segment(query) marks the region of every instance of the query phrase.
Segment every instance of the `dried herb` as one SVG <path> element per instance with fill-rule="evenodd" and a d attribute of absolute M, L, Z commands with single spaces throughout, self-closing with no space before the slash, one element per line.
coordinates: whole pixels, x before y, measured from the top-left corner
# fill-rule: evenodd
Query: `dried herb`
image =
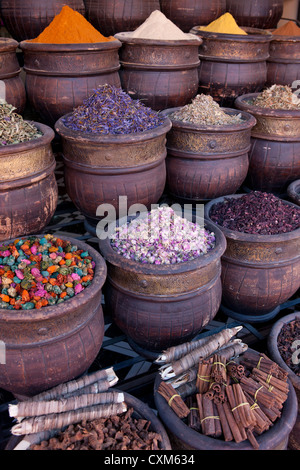
<path fill-rule="evenodd" d="M 271 87 L 266 89 L 253 100 L 252 100 L 251 104 L 261 107 L 266 108 L 276 109 L 293 110 L 300 110 L 300 100 L 297 96 L 289 86 L 277 85 L 272 85 Z"/>
<path fill-rule="evenodd" d="M 257 191 L 253 191 L 238 198 L 225 197 L 223 202 L 218 203 L 213 206 L 210 211 L 210 217 L 212 221 L 227 229 L 244 233 L 267 235 L 274 235 L 283 233 L 287 233 L 300 228 L 300 208 L 288 204 L 284 201 L 272 194 Z"/>
<path fill-rule="evenodd" d="M 24 121 L 22 116 L 14 112 L 17 108 L 5 102 L 0 104 L 0 145 L 5 146 L 29 141 L 37 138 L 43 135 L 36 127 L 34 124 L 28 121 Z"/>
<path fill-rule="evenodd" d="M 296 319 L 292 321 L 283 325 L 279 334 L 277 340 L 278 349 L 282 358 L 290 369 L 297 375 L 300 376 L 300 363 L 299 363 L 296 349 L 295 344 L 299 345 L 300 341 L 300 319 Z M 297 343 L 294 342 L 297 341 Z"/>
<path fill-rule="evenodd" d="M 179 121 L 201 125 L 217 125 L 215 126 L 228 125 L 241 124 L 243 121 L 240 114 L 234 115 L 227 114 L 212 97 L 208 95 L 200 94 L 195 97 L 190 104 L 188 104 L 176 111 L 169 116 L 171 120 Z"/>
<path fill-rule="evenodd" d="M 125 92 L 120 88 L 106 84 L 98 87 L 90 97 L 84 101 L 82 105 L 75 108 L 71 114 L 63 119 L 65 126 L 75 131 L 96 134 L 123 134 L 140 133 L 158 127 L 164 122 L 164 118 L 157 112 L 146 106 L 138 100 L 134 100 Z"/>

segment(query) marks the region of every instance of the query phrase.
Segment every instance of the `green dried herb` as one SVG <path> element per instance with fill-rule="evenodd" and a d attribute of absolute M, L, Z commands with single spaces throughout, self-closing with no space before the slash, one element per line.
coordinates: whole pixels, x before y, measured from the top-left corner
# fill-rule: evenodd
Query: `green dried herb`
<path fill-rule="evenodd" d="M 23 120 L 22 116 L 14 112 L 16 108 L 5 102 L 0 104 L 0 145 L 3 146 L 22 143 L 42 136 L 42 133 L 38 130 L 34 124 L 28 121 Z"/>
<path fill-rule="evenodd" d="M 266 89 L 253 100 L 251 104 L 261 107 L 266 108 L 276 109 L 295 110 L 300 110 L 300 100 L 297 96 L 292 90 L 289 86 L 276 85 L 272 85 L 271 87 Z"/>

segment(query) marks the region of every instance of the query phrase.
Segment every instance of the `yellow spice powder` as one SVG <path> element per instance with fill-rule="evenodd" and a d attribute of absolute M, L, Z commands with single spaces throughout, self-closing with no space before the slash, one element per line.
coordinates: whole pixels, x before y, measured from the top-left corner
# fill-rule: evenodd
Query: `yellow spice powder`
<path fill-rule="evenodd" d="M 211 32 L 224 34 L 228 34 L 247 35 L 247 33 L 242 29 L 238 26 L 234 18 L 231 14 L 227 12 L 217 19 L 212 22 L 207 26 L 203 27 L 200 27 L 199 29 L 207 32 Z"/>

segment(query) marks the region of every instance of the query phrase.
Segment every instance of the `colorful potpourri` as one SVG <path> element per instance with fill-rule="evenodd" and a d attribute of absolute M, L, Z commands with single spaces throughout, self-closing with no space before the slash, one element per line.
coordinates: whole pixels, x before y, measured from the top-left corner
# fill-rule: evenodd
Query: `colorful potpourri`
<path fill-rule="evenodd" d="M 0 308 L 22 310 L 39 309 L 43 307 L 59 304 L 77 295 L 93 282 L 95 264 L 88 252 L 80 249 L 67 240 L 63 240 L 52 235 L 46 235 L 41 238 L 29 237 L 0 245 Z"/>
<path fill-rule="evenodd" d="M 175 264 L 190 261 L 206 253 L 215 247 L 215 235 L 199 225 L 177 215 L 173 209 L 169 207 L 162 206 L 149 212 L 145 218 L 137 218 L 129 223 L 116 228 L 116 232 L 110 236 L 112 248 L 125 258 L 143 263 L 160 265 L 165 264 Z"/>
<path fill-rule="evenodd" d="M 297 94 L 293 92 L 292 88 L 288 86 L 278 85 L 273 85 L 269 88 L 268 88 L 258 95 L 250 104 L 261 107 L 266 108 L 288 110 L 300 110 L 300 100 L 297 95 Z"/>
<path fill-rule="evenodd" d="M 141 102 L 137 100 L 133 100 L 127 93 L 120 88 L 107 84 L 98 87 L 88 99 L 84 101 L 82 105 L 75 108 L 71 114 L 63 119 L 65 126 L 75 131 L 96 134 L 125 134 L 138 133 L 158 127 L 164 122 L 164 118 L 157 112 L 146 106 Z"/>
<path fill-rule="evenodd" d="M 37 138 L 43 135 L 36 127 L 33 123 L 23 120 L 23 117 L 15 112 L 16 108 L 13 106 L 3 101 L 0 105 L 0 146 L 5 146 L 29 141 Z"/>

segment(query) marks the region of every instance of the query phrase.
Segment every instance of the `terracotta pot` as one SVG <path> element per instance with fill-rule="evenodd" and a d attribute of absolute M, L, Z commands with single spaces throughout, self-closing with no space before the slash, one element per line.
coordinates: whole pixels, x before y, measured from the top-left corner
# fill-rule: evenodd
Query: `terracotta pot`
<path fill-rule="evenodd" d="M 249 1 L 245 0 L 226 0 L 226 10 L 232 14 L 239 26 L 244 26 L 265 29 L 276 28 L 278 23 L 282 16 L 284 5 L 284 0 L 266 0 L 262 1 L 258 0 L 253 0 Z"/>
<path fill-rule="evenodd" d="M 213 126 L 198 125 L 174 120 L 171 116 L 172 127 L 167 136 L 167 182 L 168 190 L 173 197 L 187 201 L 204 201 L 235 192 L 240 188 L 248 172 L 248 153 L 250 149 L 251 128 L 255 125 L 256 121 L 254 117 L 247 113 L 242 113 L 242 120 L 241 124 Z M 223 108 L 226 113 L 232 115 L 238 115 L 239 111 L 227 108 Z M 168 116 L 181 108 L 172 108 L 161 113 Z"/>
<path fill-rule="evenodd" d="M 198 72 L 199 63 L 198 48 L 202 41 L 200 38 L 181 40 L 152 40 L 136 38 L 131 38 L 123 32 L 114 36 L 122 42 L 122 47 L 120 50 L 120 65 L 121 63 L 120 75 L 122 87 L 133 99 L 140 99 L 145 104 L 153 109 L 158 110 L 185 105 L 197 94 L 199 81 Z"/>
<path fill-rule="evenodd" d="M 50 23 L 57 14 L 59 14 L 63 6 L 67 5 L 83 15 L 85 14 L 85 8 L 83 0 L 39 0 L 38 2 L 30 0 L 14 0 L 13 2 L 10 0 L 1 0 L 0 5 L 0 15 L 7 29 L 13 38 L 19 42 L 28 39 L 36 38 Z"/>
<path fill-rule="evenodd" d="M 298 205 L 300 205 L 300 179 L 295 181 L 289 185 L 287 191 L 288 195 L 292 201 L 293 202 Z"/>
<path fill-rule="evenodd" d="M 245 183 L 250 189 L 271 192 L 280 195 L 285 194 L 289 184 L 300 177 L 300 159 L 294 157 L 300 154 L 300 111 L 296 110 L 287 110 L 264 108 L 252 105 L 251 101 L 259 95 L 254 93 L 240 96 L 235 100 L 235 107 L 251 114 L 256 118 L 257 123 L 252 130 L 252 140 L 251 149 L 249 155 L 249 168 L 247 177 Z"/>
<path fill-rule="evenodd" d="M 14 310 L 0 309 L 0 338 L 6 345 L 6 364 L 0 364 L 0 388 L 17 395 L 31 396 L 77 377 L 84 373 L 90 366 L 98 354 L 101 347 L 104 333 L 104 321 L 101 300 L 102 295 L 101 290 L 106 278 L 106 264 L 99 253 L 86 244 L 78 240 L 67 237 L 59 237 L 68 240 L 80 249 L 89 252 L 96 264 L 94 278 L 91 285 L 75 296 L 58 305 L 42 307 L 41 309 L 24 310 L 20 311 Z"/>
<path fill-rule="evenodd" d="M 169 265 L 158 265 L 144 264 L 133 260 L 129 260 L 118 254 L 111 246 L 109 238 L 99 241 L 100 250 L 106 260 L 108 268 L 108 275 L 105 293 L 106 303 L 114 321 L 133 343 L 146 351 L 158 352 L 170 346 L 190 340 L 200 332 L 209 321 L 213 319 L 219 309 L 221 298 L 220 259 L 225 250 L 226 245 L 224 237 L 220 230 L 215 228 L 216 246 L 212 251 L 191 261 Z M 117 226 L 121 226 L 128 221 L 126 217 L 117 222 Z M 210 231 L 212 225 L 208 222 L 205 227 Z"/>
<path fill-rule="evenodd" d="M 205 218 L 222 231 L 226 238 L 227 248 L 222 258 L 222 304 L 236 317 L 242 316 L 250 322 L 269 318 L 278 313 L 279 306 L 295 294 L 300 286 L 300 229 L 287 233 L 275 235 L 262 235 L 243 233 L 230 230 L 212 222 L 210 212 L 214 205 L 225 200 L 223 198 L 216 198 L 205 205 Z M 230 198 L 239 198 L 243 194 L 226 196 Z M 287 204 L 294 205 L 288 201 Z"/>
<path fill-rule="evenodd" d="M 198 35 L 203 39 L 203 43 L 199 48 L 200 68 L 199 66 L 199 92 L 211 95 L 221 106 L 228 107 L 233 107 L 235 98 L 246 93 L 260 92 L 265 85 L 267 77 L 267 60 L 269 56 L 269 44 L 272 38 L 271 32 L 254 28 L 242 28 L 249 34 L 245 35 L 237 35 L 214 33 L 207 32 L 199 30 L 199 26 L 196 26 L 191 29 L 191 33 Z"/>
<path fill-rule="evenodd" d="M 9 38 L 0 38 L 0 79 L 5 85 L 4 89 L 1 88 L 1 94 L 0 98 L 5 100 L 16 108 L 16 113 L 22 114 L 25 108 L 26 100 L 26 95 L 25 86 L 21 77 L 19 76 L 21 71 L 17 57 L 16 51 L 18 46 L 18 42 Z"/>
<path fill-rule="evenodd" d="M 33 123 L 43 134 L 42 136 L 27 142 L 0 147 L 1 176 L 0 181 L 0 241 L 41 232 L 49 223 L 55 212 L 58 199 L 58 189 L 55 174 L 56 161 L 52 150 L 51 143 L 54 137 L 54 132 L 49 127 L 39 123 Z"/>
<path fill-rule="evenodd" d="M 20 46 L 24 54 L 24 69 L 26 73 L 26 85 L 28 100 L 33 109 L 38 113 L 46 124 L 53 126 L 60 117 L 72 111 L 91 95 L 96 88 L 107 83 L 111 85 L 120 86 L 119 68 L 120 68 L 118 51 L 121 45 L 118 40 L 100 43 L 86 44 L 41 44 L 22 41 Z"/>

